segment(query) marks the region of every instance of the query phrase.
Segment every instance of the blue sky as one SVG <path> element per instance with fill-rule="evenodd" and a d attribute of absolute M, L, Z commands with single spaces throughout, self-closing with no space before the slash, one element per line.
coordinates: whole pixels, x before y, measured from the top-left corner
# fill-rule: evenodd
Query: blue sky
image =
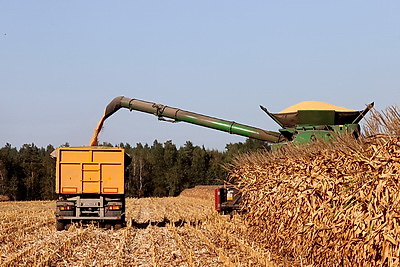
<path fill-rule="evenodd" d="M 67 142 L 75 146 L 87 145 L 106 105 L 115 97 L 120 95 L 150 101 L 246 124 L 269 130 L 278 130 L 279 126 L 266 116 L 259 108 L 260 103 L 275 113 L 301 101 L 310 100 L 322 101 L 349 108 L 361 110 L 368 103 L 375 101 L 377 110 L 399 104 L 400 95 L 400 1 L 112 1 L 0 1 L 0 147 L 8 142 L 17 147 L 25 143 L 34 143 L 39 146 L 50 144 L 57 146 Z M 132 144 L 171 140 L 179 146 L 190 140 L 195 144 L 222 150 L 227 143 L 245 141 L 245 138 L 184 123 L 172 124 L 160 122 L 153 116 L 143 113 L 120 110 L 106 121 L 100 140 L 113 143 L 126 142 Z"/>

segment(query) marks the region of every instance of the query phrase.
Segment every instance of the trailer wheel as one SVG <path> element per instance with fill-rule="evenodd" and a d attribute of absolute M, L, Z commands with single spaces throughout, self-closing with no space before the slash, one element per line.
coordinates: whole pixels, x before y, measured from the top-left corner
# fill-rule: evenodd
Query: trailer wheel
<path fill-rule="evenodd" d="M 110 223 L 106 223 L 105 226 L 106 229 L 109 230 L 113 227 L 111 225 Z"/>
<path fill-rule="evenodd" d="M 121 223 L 117 223 L 116 225 L 115 223 L 114 229 L 117 230 L 121 229 L 122 228 L 122 224 Z"/>
<path fill-rule="evenodd" d="M 56 229 L 57 231 L 61 231 L 65 229 L 65 223 L 62 221 L 58 221 L 57 219 L 56 224 Z"/>

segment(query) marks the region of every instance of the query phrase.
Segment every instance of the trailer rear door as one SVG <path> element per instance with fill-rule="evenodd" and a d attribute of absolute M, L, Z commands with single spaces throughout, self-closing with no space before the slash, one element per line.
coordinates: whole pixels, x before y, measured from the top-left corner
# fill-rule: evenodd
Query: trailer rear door
<path fill-rule="evenodd" d="M 124 150 L 119 148 L 78 147 L 80 148 L 58 148 L 57 154 L 56 193 L 63 194 L 124 194 Z"/>

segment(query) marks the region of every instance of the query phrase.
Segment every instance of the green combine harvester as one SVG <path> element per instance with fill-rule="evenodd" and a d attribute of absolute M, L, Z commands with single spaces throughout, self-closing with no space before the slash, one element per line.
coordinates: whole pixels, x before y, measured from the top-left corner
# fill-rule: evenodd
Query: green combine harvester
<path fill-rule="evenodd" d="M 368 104 L 365 109 L 360 111 L 352 110 L 340 107 L 321 102 L 311 101 L 303 102 L 288 108 L 278 113 L 271 113 L 265 107 L 259 106 L 263 111 L 281 127 L 278 131 L 271 131 L 265 130 L 251 126 L 208 116 L 163 105 L 136 99 L 120 96 L 113 99 L 106 108 L 103 119 L 106 119 L 121 108 L 125 108 L 155 115 L 160 121 L 179 122 L 185 122 L 218 130 L 267 142 L 272 145 L 272 150 L 278 149 L 284 145 L 289 143 L 300 144 L 304 144 L 318 140 L 328 140 L 332 138 L 333 133 L 342 133 L 346 132 L 358 138 L 360 131 L 359 123 L 369 111 L 373 107 L 374 103 Z M 216 210 L 222 213 L 240 209 L 240 196 L 235 188 L 229 186 L 216 189 L 215 194 L 215 206 Z"/>

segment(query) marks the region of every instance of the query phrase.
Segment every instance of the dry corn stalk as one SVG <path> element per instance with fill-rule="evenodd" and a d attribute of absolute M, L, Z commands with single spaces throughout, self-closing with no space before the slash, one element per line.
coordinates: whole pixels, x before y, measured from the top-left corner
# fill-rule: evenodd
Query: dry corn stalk
<path fill-rule="evenodd" d="M 309 264 L 329 266 L 343 265 L 400 265 L 400 259 L 400 113 L 398 108 L 392 107 L 381 113 L 375 111 L 368 122 L 366 132 L 372 137 L 364 137 L 356 141 L 348 136 L 340 136 L 334 143 L 316 143 L 301 147 L 290 147 L 275 153 L 261 153 L 241 156 L 236 161 L 230 176 L 238 181 L 244 197 L 250 236 L 263 243 L 266 249 L 292 260 L 294 264 Z"/>

